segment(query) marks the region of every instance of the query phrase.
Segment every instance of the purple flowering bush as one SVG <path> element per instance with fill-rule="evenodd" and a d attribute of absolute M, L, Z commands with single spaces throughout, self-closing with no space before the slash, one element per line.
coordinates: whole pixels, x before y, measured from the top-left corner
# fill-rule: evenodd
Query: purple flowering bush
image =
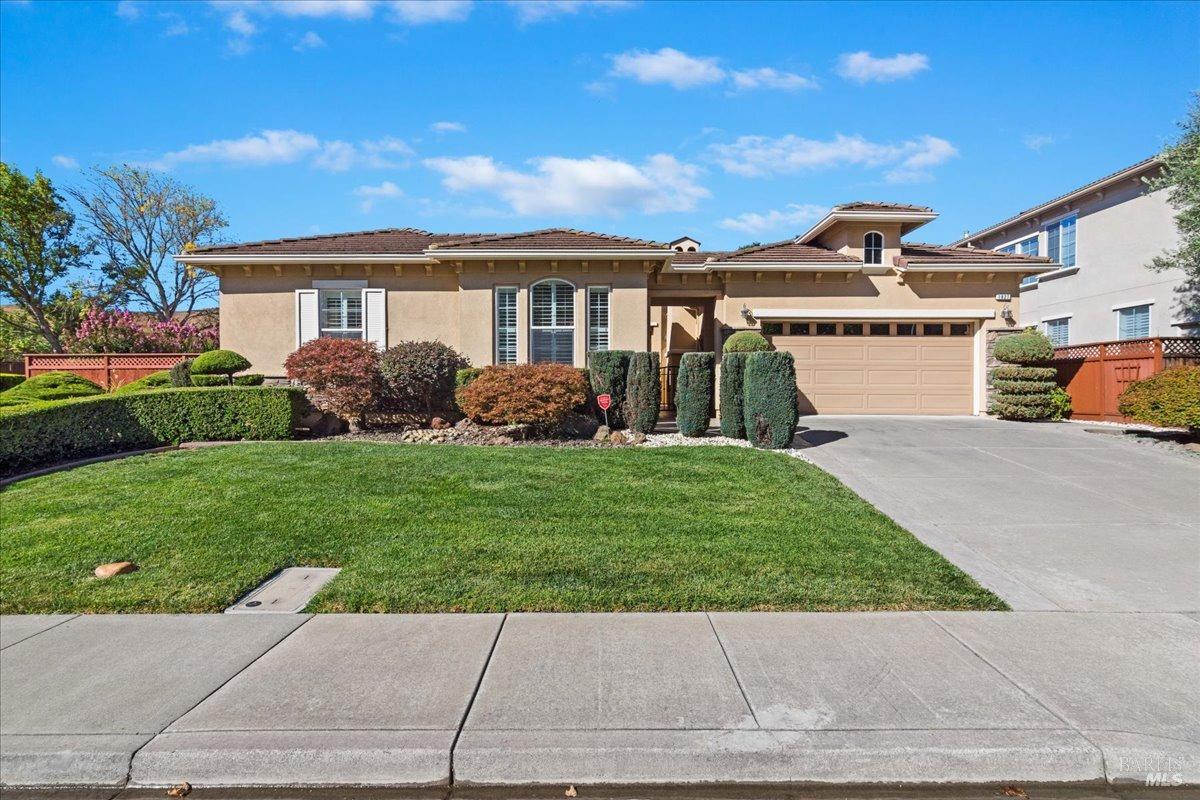
<path fill-rule="evenodd" d="M 163 353 L 204 352 L 218 347 L 219 338 L 217 328 L 200 328 L 194 325 L 177 321 L 159 321 L 145 318 L 127 311 L 108 311 L 93 307 L 87 311 L 75 332 L 68 349 L 75 353 Z"/>

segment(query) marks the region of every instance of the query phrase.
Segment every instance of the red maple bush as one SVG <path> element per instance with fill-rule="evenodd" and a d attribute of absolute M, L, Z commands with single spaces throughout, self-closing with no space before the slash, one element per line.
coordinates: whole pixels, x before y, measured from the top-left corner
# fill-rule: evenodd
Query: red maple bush
<path fill-rule="evenodd" d="M 380 392 L 379 354 L 374 343 L 345 339 L 319 338 L 308 342 L 287 357 L 284 364 L 288 378 L 304 383 L 310 399 L 318 408 L 348 421 L 352 428 L 360 426 L 366 413 L 374 404 Z"/>
<path fill-rule="evenodd" d="M 459 405 L 464 414 L 479 423 L 504 424 L 558 425 L 573 409 L 587 402 L 587 384 L 582 371 L 566 365 L 546 363 L 488 367 L 467 386 L 459 390 L 457 397 Z"/>

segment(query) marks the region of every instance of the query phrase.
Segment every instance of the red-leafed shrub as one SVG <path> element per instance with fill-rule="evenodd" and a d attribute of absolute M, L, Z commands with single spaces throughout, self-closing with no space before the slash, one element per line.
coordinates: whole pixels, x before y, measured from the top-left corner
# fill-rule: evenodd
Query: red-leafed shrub
<path fill-rule="evenodd" d="M 469 361 L 452 348 L 439 341 L 403 341 L 380 354 L 379 364 L 383 385 L 383 405 L 390 412 L 419 415 L 427 422 L 435 416 L 452 414 L 454 410 L 454 394 L 457 371 L 470 367 Z"/>
<path fill-rule="evenodd" d="M 360 426 L 366 413 L 374 404 L 379 394 L 380 380 L 378 364 L 379 353 L 373 343 L 346 339 L 318 338 L 305 344 L 288 356 L 284 364 L 288 378 L 303 383 L 313 404 L 319 408 L 348 421 L 352 428 Z"/>
<path fill-rule="evenodd" d="M 458 400 L 461 410 L 476 422 L 494 424 L 558 425 L 573 409 L 587 402 L 587 382 L 582 371 L 566 365 L 546 363 L 488 367 L 467 386 L 459 391 Z"/>

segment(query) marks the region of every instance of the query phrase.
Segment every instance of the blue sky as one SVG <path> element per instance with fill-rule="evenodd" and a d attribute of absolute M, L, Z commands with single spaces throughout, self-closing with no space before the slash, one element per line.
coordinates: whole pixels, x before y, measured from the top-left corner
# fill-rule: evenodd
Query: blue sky
<path fill-rule="evenodd" d="M 0 3 L 0 156 L 24 170 L 40 169 L 59 184 L 80 182 L 80 167 L 129 161 L 163 168 L 217 200 L 231 222 L 225 238 L 239 240 L 405 226 L 444 231 L 489 231 L 571 226 L 664 240 L 687 233 L 714 249 L 795 236 L 831 204 L 860 198 L 931 205 L 943 215 L 919 234 L 941 243 L 1150 155 L 1172 137 L 1192 91 L 1200 87 L 1200 4 L 1102 3 L 839 4 L 611 2 L 126 2 Z"/>

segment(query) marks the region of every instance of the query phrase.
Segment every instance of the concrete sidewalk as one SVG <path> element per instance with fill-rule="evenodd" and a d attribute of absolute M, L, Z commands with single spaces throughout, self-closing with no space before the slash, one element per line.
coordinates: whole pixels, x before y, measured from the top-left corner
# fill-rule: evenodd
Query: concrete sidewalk
<path fill-rule="evenodd" d="M 1138 790 L 1151 780 L 1200 788 L 1200 621 L 1178 613 L 805 613 L 234 616 L 0 617 L 0 777 L 6 798 L 74 786 L 103 797 L 163 794 L 161 788 L 187 781 L 202 794 L 256 793 L 282 797 L 319 786 L 345 797 L 381 790 L 432 796 L 560 796 L 572 784 L 581 796 L 662 794 L 779 796 L 798 789 L 854 797 L 894 787 L 932 787 L 993 797 L 1006 784 L 1101 797 Z"/>

